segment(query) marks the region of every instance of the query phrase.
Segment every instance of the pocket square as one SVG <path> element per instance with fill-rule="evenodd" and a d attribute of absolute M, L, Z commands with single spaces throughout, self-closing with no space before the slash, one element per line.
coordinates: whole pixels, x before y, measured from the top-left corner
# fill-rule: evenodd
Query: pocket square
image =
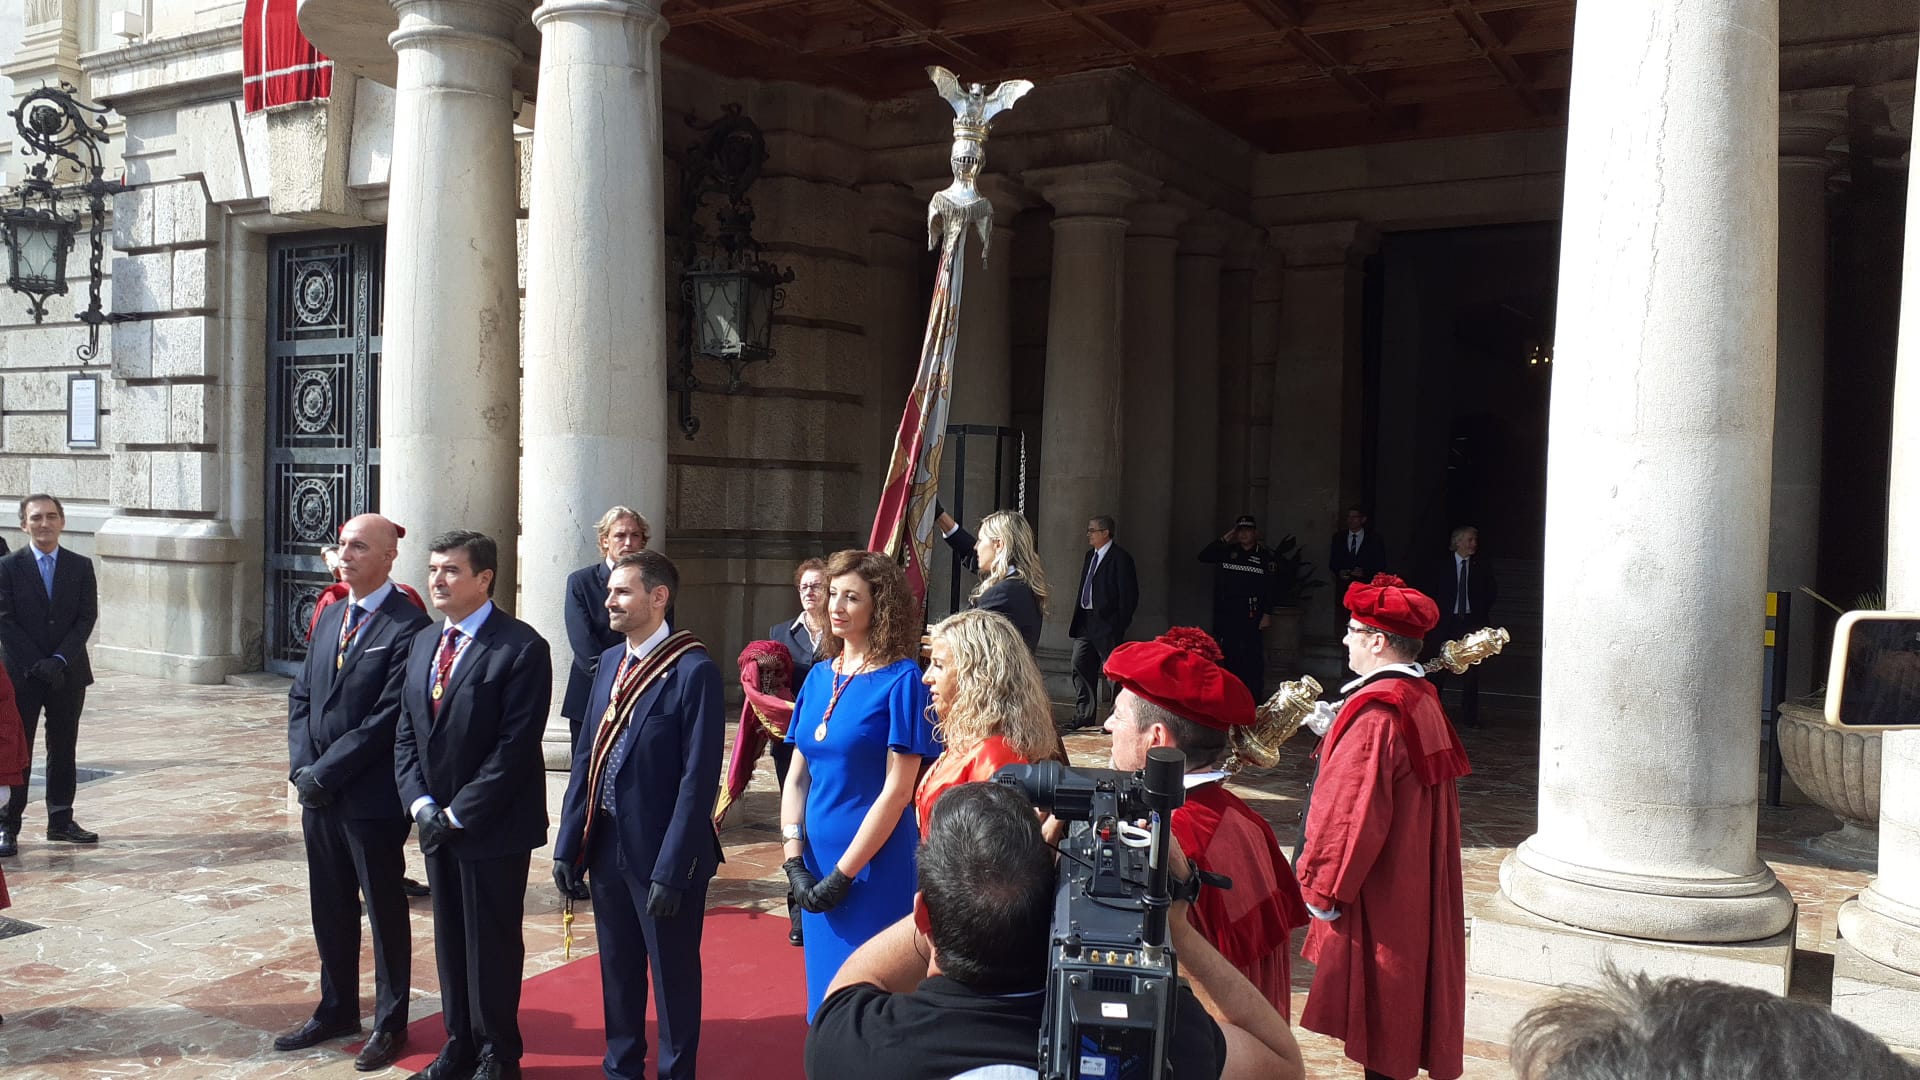
<path fill-rule="evenodd" d="M 364 650 L 365 655 L 388 650 L 391 646 L 373 646 Z"/>

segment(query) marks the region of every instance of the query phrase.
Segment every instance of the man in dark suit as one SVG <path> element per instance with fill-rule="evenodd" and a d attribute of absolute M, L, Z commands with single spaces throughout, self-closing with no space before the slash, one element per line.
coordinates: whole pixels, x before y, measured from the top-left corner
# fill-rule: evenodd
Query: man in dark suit
<path fill-rule="evenodd" d="M 95 845 L 99 835 L 79 826 L 73 818 L 78 723 L 92 675 L 86 644 L 98 617 L 97 584 L 91 560 L 59 545 L 65 522 L 63 504 L 50 494 L 32 494 L 20 501 L 20 523 L 31 544 L 0 559 L 0 645 L 9 677 L 14 685 L 29 759 L 42 710 L 46 717 L 46 784 L 47 840 L 56 842 Z M 12 786 L 0 825 L 0 857 L 16 856 L 19 828 L 29 795 L 24 775 L 22 784 Z"/>
<path fill-rule="evenodd" d="M 1436 630 L 1426 640 L 1435 648 L 1474 630 L 1492 625 L 1492 608 L 1497 598 L 1497 580 L 1485 561 L 1477 558 L 1479 535 L 1476 526 L 1464 525 L 1451 531 L 1449 553 L 1433 568 L 1426 585 L 1426 593 L 1434 599 L 1441 614 Z M 1475 666 L 1458 676 L 1446 675 L 1457 680 L 1461 696 L 1461 707 L 1457 715 L 1465 726 L 1478 726 L 1479 667 Z"/>
<path fill-rule="evenodd" d="M 596 526 L 601 559 L 568 575 L 564 620 L 572 661 L 561 712 L 568 721 L 573 747 L 578 748 L 584 719 L 588 716 L 587 699 L 601 654 L 623 641 L 622 635 L 610 629 L 605 604 L 608 578 L 616 560 L 646 548 L 650 538 L 650 527 L 645 518 L 630 507 L 616 505 L 603 514 Z"/>
<path fill-rule="evenodd" d="M 664 555 L 644 550 L 616 562 L 605 603 L 612 625 L 625 640 L 602 655 L 590 698 L 590 714 L 600 717 L 594 737 L 577 746 L 554 851 L 554 880 L 562 895 L 572 895 L 585 878 L 593 899 L 599 945 L 607 1042 L 604 1070 L 609 1080 L 642 1080 L 646 1055 L 645 1020 L 650 965 L 661 1042 L 657 1070 L 658 1080 L 691 1080 L 696 1074 L 702 999 L 700 951 L 707 888 L 721 853 L 711 819 L 719 778 L 725 722 L 721 673 L 696 638 L 684 631 L 673 634 L 664 619 L 678 588 L 678 571 Z"/>
<path fill-rule="evenodd" d="M 309 1020 L 274 1040 L 276 1050 L 293 1051 L 360 1030 L 359 973 L 361 905 L 363 898 L 373 941 L 376 1000 L 374 1032 L 355 1061 L 356 1070 L 370 1071 L 388 1066 L 405 1045 L 411 961 L 409 911 L 403 883 L 405 841 L 411 824 L 395 784 L 394 741 L 409 651 L 430 618 L 389 580 L 400 532 L 383 516 L 367 513 L 342 526 L 339 565 L 349 594 L 320 614 L 304 666 L 289 694 L 288 729 L 291 780 L 298 790 L 309 871 L 310 906 L 321 971 L 321 1001 Z"/>
<path fill-rule="evenodd" d="M 1075 728 L 1096 725 L 1102 692 L 1111 700 L 1115 693 L 1101 673 L 1108 656 L 1123 639 L 1140 600 L 1135 562 L 1127 551 L 1114 542 L 1115 521 L 1110 515 L 1097 515 L 1090 519 L 1086 530 L 1088 549 L 1083 561 L 1069 633 L 1073 643 L 1070 665 L 1075 695 Z"/>
<path fill-rule="evenodd" d="M 495 607 L 490 597 L 498 561 L 496 542 L 483 534 L 458 530 L 433 539 L 428 581 L 431 601 L 446 619 L 444 627 L 425 626 L 415 635 L 407 666 L 395 745 L 395 769 L 401 799 L 417 824 L 432 894 L 437 963 L 447 1041 L 436 1060 L 418 1075 L 429 1080 L 496 1080 L 519 1077 L 523 1045 L 517 1021 L 524 957 L 522 922 L 531 851 L 546 842 L 548 824 L 541 739 L 553 692 L 549 645 L 533 628 Z"/>
<path fill-rule="evenodd" d="M 1360 506 L 1354 505 L 1345 510 L 1345 528 L 1335 532 L 1331 539 L 1328 566 L 1334 578 L 1332 594 L 1337 616 L 1344 619 L 1346 612 L 1343 600 L 1348 585 L 1354 582 L 1366 583 L 1386 568 L 1386 552 L 1383 538 L 1368 527 L 1370 517 Z"/>

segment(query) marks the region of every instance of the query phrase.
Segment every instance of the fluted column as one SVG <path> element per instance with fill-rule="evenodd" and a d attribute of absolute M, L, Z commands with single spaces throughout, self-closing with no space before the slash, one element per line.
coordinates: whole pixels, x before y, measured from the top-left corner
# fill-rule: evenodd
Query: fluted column
<path fill-rule="evenodd" d="M 1128 208 L 1130 223 L 1125 242 L 1126 284 L 1122 462 L 1126 483 L 1119 509 L 1116 540 L 1133 555 L 1139 574 L 1140 602 L 1129 636 L 1143 639 L 1158 635 L 1169 625 L 1168 601 L 1171 566 L 1167 523 L 1170 518 L 1175 467 L 1173 409 L 1177 348 L 1175 305 L 1176 227 L 1188 216 L 1185 207 L 1155 201 Z"/>
<path fill-rule="evenodd" d="M 1262 238 L 1238 228 L 1229 237 L 1220 280 L 1220 379 L 1218 389 L 1218 432 L 1217 449 L 1219 465 L 1215 503 L 1216 516 L 1225 517 L 1255 512 L 1249 500 L 1249 458 L 1252 388 L 1252 326 L 1254 276 Z M 1266 522 L 1269 544 L 1281 536 Z"/>
<path fill-rule="evenodd" d="M 1754 637 L 1762 623 L 1775 360 L 1778 21 L 1776 0 L 1713 0 L 1687 5 L 1621 0 L 1578 9 L 1549 440 L 1538 830 L 1501 867 L 1501 899 L 1475 923 L 1473 970 L 1527 981 L 1592 981 L 1602 960 L 1647 968 L 1682 950 L 1690 971 L 1784 992 L 1792 956 L 1793 899 L 1756 852 L 1760 660 Z M 1739 942 L 1745 949 L 1686 948 Z"/>
<path fill-rule="evenodd" d="M 508 0 L 393 0 L 400 26 L 388 38 L 398 57 L 386 243 L 383 353 L 380 372 L 381 512 L 424 540 L 457 527 L 485 532 L 501 545 L 495 595 L 507 606 L 514 606 L 520 431 L 515 159 L 511 75 L 521 55 L 510 39 L 525 10 Z M 425 551 L 397 567 L 395 577 L 423 586 Z"/>
<path fill-rule="evenodd" d="M 1120 406 L 1120 384 L 1124 352 L 1123 315 L 1126 207 L 1156 192 L 1158 184 L 1139 172 L 1113 162 L 1033 171 L 1022 179 L 1055 209 L 1037 508 L 1041 559 L 1051 581 L 1068 583 L 1056 589 L 1042 636 L 1043 658 L 1051 668 L 1061 669 L 1070 646 L 1068 633 L 1088 517 L 1119 505 L 1123 470 L 1115 448 L 1123 445 Z"/>
<path fill-rule="evenodd" d="M 1882 737 L 1878 875 L 1861 895 L 1840 907 L 1832 1000 L 1834 1012 L 1864 1026 L 1892 1044 L 1910 1051 L 1920 1050 L 1920 732 L 1889 732 Z M 1887 610 L 1920 610 L 1920 186 L 1909 185 L 1899 338 L 1894 384 L 1887 515 L 1886 602 Z"/>
<path fill-rule="evenodd" d="M 1169 608 L 1173 623 L 1210 626 L 1211 568 L 1193 558 L 1196 552 L 1223 531 L 1217 500 L 1221 329 L 1221 271 L 1228 234 L 1216 217 L 1204 214 L 1180 228 L 1175 274 L 1177 351 L 1181 360 L 1173 388 L 1173 435 L 1168 447 L 1181 449 L 1172 482 L 1171 512 L 1164 525 L 1171 557 Z"/>
<path fill-rule="evenodd" d="M 1819 544 L 1825 362 L 1827 247 L 1826 186 L 1832 163 L 1825 150 L 1844 125 L 1844 114 L 1792 114 L 1781 118 L 1778 166 L 1779 186 L 1778 356 L 1776 370 L 1768 590 L 1795 593 L 1788 658 L 1787 696 L 1795 697 L 1811 691 L 1817 666 L 1814 610 L 1798 588 L 1816 584 Z"/>

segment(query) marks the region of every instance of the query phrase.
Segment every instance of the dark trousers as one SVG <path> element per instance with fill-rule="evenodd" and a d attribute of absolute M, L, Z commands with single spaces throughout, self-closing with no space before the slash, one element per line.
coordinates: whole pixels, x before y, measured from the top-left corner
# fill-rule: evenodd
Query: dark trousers
<path fill-rule="evenodd" d="M 679 915 L 659 919 L 646 913 L 651 868 L 629 866 L 618 840 L 618 826 L 597 829 L 588 864 L 603 985 L 603 1003 L 607 1044 L 604 1071 L 609 1080 L 643 1080 L 646 1054 L 645 1016 L 650 978 L 657 993 L 656 1010 L 661 1042 L 657 1067 L 658 1080 L 694 1080 L 701 1027 L 702 979 L 700 952 L 708 881 L 702 880 L 683 893 Z"/>
<path fill-rule="evenodd" d="M 425 858 L 432 901 L 437 964 L 448 1045 L 454 1059 L 470 1063 L 487 1050 L 503 1062 L 518 1062 L 524 1051 L 517 1019 L 525 953 L 522 926 L 531 852 L 478 860 L 461 860 L 443 848 Z"/>
<path fill-rule="evenodd" d="M 396 1033 L 406 1028 L 411 965 L 411 939 L 408 903 L 403 890 L 404 845 L 412 823 L 397 812 L 393 818 L 354 819 L 328 809 L 304 809 L 302 821 L 308 863 L 312 923 L 321 966 L 321 999 L 313 1018 L 330 1026 L 360 1021 L 359 968 L 361 937 L 360 900 L 364 897 L 373 946 L 376 995 L 374 1029 Z"/>
<path fill-rule="evenodd" d="M 1460 691 L 1460 708 L 1456 719 L 1464 726 L 1477 726 L 1480 672 L 1477 664 L 1458 676 L 1443 670 L 1434 677 L 1439 685 L 1451 684 Z M 1485 626 L 1487 621 L 1475 615 L 1462 616 L 1449 614 L 1443 615 L 1434 632 L 1428 636 L 1427 643 L 1434 655 L 1438 655 L 1438 647 Z"/>
<path fill-rule="evenodd" d="M 1074 638 L 1070 662 L 1072 682 L 1075 692 L 1075 723 L 1080 726 L 1095 724 L 1103 687 L 1110 700 L 1116 692 L 1102 674 L 1104 663 L 1118 643 L 1116 639 L 1104 635 Z"/>
<path fill-rule="evenodd" d="M 72 823 L 76 785 L 76 756 L 78 721 L 84 705 L 86 690 L 85 685 L 69 685 L 56 691 L 40 680 L 23 678 L 15 683 L 16 701 L 23 725 L 28 756 L 30 762 L 42 710 L 46 716 L 46 764 L 45 768 L 47 825 L 54 827 Z M 2 823 L 11 831 L 18 830 L 28 799 L 28 786 L 24 783 L 11 787 Z"/>
<path fill-rule="evenodd" d="M 1216 620 L 1214 635 L 1221 648 L 1224 657 L 1222 666 L 1246 685 L 1257 705 L 1263 702 L 1264 670 L 1264 644 L 1257 617 L 1250 619 L 1236 617 L 1230 620 Z"/>

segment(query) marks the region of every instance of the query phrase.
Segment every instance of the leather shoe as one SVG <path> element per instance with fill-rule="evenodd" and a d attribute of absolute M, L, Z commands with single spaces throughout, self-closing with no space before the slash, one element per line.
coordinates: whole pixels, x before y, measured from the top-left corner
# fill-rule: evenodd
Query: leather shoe
<path fill-rule="evenodd" d="M 500 1059 L 489 1052 L 482 1055 L 472 1075 L 472 1080 L 521 1080 L 522 1072 L 518 1062 Z"/>
<path fill-rule="evenodd" d="M 409 877 L 402 877 L 402 891 L 409 898 L 429 897 L 431 894 L 429 886 Z"/>
<path fill-rule="evenodd" d="M 442 1049 L 436 1059 L 415 1075 L 415 1080 L 470 1080 L 475 1074 L 475 1066 L 473 1062 L 456 1053 L 453 1046 L 449 1044 Z"/>
<path fill-rule="evenodd" d="M 82 828 L 72 821 L 57 825 L 49 825 L 47 832 L 47 841 L 88 845 L 96 844 L 100 838 L 97 833 Z"/>
<path fill-rule="evenodd" d="M 361 1029 L 358 1022 L 336 1025 L 325 1024 L 313 1018 L 309 1018 L 300 1026 L 276 1037 L 273 1044 L 277 1051 L 292 1051 L 305 1049 L 334 1038 L 357 1034 Z"/>
<path fill-rule="evenodd" d="M 18 856 L 17 837 L 17 829 L 0 826 L 0 858 L 9 858 Z"/>
<path fill-rule="evenodd" d="M 406 1030 L 395 1032 L 375 1030 L 355 1059 L 354 1066 L 357 1071 L 368 1072 L 384 1068 L 389 1065 L 398 1057 L 406 1042 Z"/>

